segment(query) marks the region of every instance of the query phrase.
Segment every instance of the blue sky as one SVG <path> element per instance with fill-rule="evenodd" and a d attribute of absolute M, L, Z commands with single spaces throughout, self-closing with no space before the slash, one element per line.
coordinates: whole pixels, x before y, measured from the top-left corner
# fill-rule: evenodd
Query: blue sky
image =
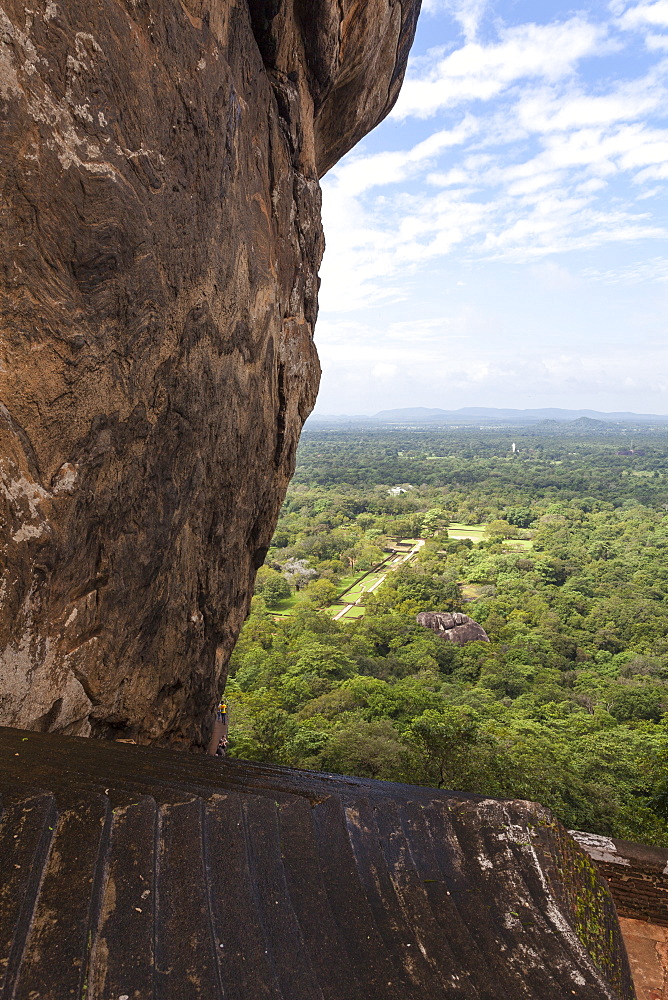
<path fill-rule="evenodd" d="M 317 413 L 371 413 L 394 406 L 553 406 L 668 413 L 668 0 L 598 2 L 572 7 L 554 0 L 425 0 L 403 92 L 392 114 L 323 179 L 323 215 L 327 242 L 316 339 L 324 372 Z"/>

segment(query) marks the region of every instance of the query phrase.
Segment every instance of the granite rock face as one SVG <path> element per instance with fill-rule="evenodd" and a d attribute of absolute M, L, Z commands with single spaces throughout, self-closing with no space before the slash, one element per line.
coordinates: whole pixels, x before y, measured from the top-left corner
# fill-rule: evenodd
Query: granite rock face
<path fill-rule="evenodd" d="M 592 863 L 549 812 L 535 804 L 225 760 L 163 749 L 0 729 L 0 991 L 15 1000 L 149 1000 L 447 1000 L 636 1000 L 612 899 Z"/>
<path fill-rule="evenodd" d="M 132 735 L 144 740 L 200 740 L 247 608 L 256 568 L 262 563 L 294 463 L 299 432 L 315 400 L 320 370 L 312 339 L 317 310 L 317 273 L 323 250 L 318 177 L 387 113 L 398 94 L 420 0 L 37 0 L 28 8 L 16 0 L 0 2 L 0 724 L 73 734 Z"/>
<path fill-rule="evenodd" d="M 418 624 L 431 629 L 447 640 L 459 645 L 463 645 L 475 641 L 490 642 L 484 629 L 476 622 L 465 614 L 458 612 L 453 613 L 441 612 L 422 612 L 417 617 Z"/>

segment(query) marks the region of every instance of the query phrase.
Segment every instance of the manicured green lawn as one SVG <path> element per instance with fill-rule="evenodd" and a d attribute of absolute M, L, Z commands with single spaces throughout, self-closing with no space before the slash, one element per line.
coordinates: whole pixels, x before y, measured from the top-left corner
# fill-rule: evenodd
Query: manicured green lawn
<path fill-rule="evenodd" d="M 366 610 L 362 607 L 352 606 L 348 611 L 343 617 L 344 620 L 358 619 L 364 616 Z"/>
<path fill-rule="evenodd" d="M 350 605 L 345 613 L 340 620 L 347 620 L 358 619 L 364 616 L 365 610 L 363 606 Z M 344 605 L 340 604 L 335 604 L 325 609 L 333 618 L 343 610 Z"/>
<path fill-rule="evenodd" d="M 364 593 L 366 593 L 387 573 L 383 572 L 369 574 L 361 581 L 345 594 L 345 600 L 354 601 Z"/>
<path fill-rule="evenodd" d="M 289 614 L 293 611 L 295 606 L 299 600 L 299 594 L 298 592 L 276 603 L 276 605 L 268 609 L 271 613 L 280 615 Z"/>
<path fill-rule="evenodd" d="M 476 542 L 482 540 L 485 536 L 486 524 L 474 525 L 470 525 L 454 522 L 448 526 L 448 537 L 452 539 L 464 539 L 468 538 Z"/>
<path fill-rule="evenodd" d="M 449 539 L 464 539 L 468 538 L 475 542 L 479 542 L 485 538 L 486 524 L 474 525 L 453 522 L 449 525 L 448 532 Z M 532 541 L 524 539 L 505 539 L 502 544 L 512 550 L 519 551 L 530 550 L 533 544 Z"/>

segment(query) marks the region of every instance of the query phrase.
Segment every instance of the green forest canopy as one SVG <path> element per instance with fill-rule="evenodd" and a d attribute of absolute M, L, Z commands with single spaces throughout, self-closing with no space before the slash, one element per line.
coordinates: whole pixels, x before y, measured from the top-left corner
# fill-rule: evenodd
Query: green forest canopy
<path fill-rule="evenodd" d="M 443 429 L 305 432 L 297 467 L 258 586 L 281 578 L 283 598 L 259 593 L 232 658 L 227 691 L 231 708 L 230 753 L 245 759 L 541 801 L 571 827 L 668 847 L 668 436 L 666 432 L 608 430 L 598 433 L 570 427 L 481 431 Z M 373 563 L 391 540 L 406 536 L 427 538 L 421 553 L 365 599 L 365 617 L 336 623 L 322 606 L 356 573 Z M 419 610 L 463 610 L 483 625 L 492 641 L 456 648 L 414 622 Z M 449 539 L 446 526 L 452 521 L 488 524 L 483 542 Z M 270 605 L 292 595 L 292 616 L 277 620 Z M 287 565 L 312 571 L 301 581 L 281 571 Z M 531 548 L 515 552 L 509 538 L 531 539 Z M 406 493 L 388 492 L 400 484 Z"/>

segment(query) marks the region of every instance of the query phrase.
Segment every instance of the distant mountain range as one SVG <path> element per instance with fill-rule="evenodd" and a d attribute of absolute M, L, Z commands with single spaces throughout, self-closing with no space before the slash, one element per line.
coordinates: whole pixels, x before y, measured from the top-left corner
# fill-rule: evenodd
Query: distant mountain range
<path fill-rule="evenodd" d="M 629 412 L 604 412 L 586 409 L 573 410 L 557 408 L 515 409 L 510 408 L 466 407 L 455 410 L 421 407 L 408 407 L 380 411 L 372 416 L 364 415 L 329 415 L 313 414 L 309 420 L 311 424 L 319 423 L 344 422 L 396 423 L 493 424 L 505 423 L 512 424 L 522 424 L 542 422 L 569 422 L 580 421 L 584 424 L 591 422 L 614 423 L 668 423 L 668 415 L 640 414 Z"/>

